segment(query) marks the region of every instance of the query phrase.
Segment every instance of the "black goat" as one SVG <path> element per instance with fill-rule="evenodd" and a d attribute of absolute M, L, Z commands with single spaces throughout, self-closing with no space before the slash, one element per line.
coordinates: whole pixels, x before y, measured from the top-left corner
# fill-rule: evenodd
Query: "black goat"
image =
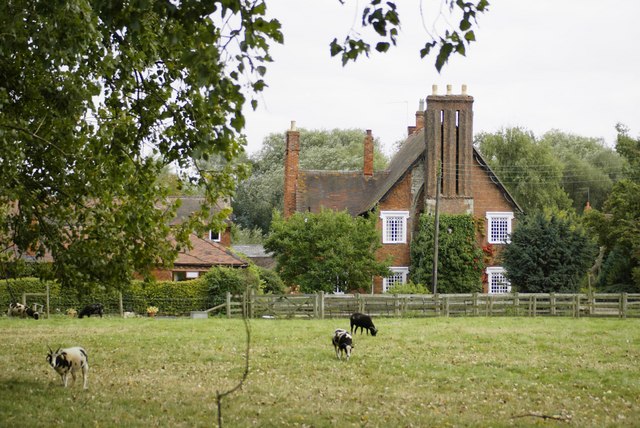
<path fill-rule="evenodd" d="M 353 334 L 355 325 L 355 332 L 357 333 L 358 328 L 360 328 L 361 335 L 363 329 L 367 331 L 367 334 L 371 333 L 372 336 L 376 336 L 378 331 L 374 325 L 370 316 L 360 313 L 353 313 L 350 318 L 351 332 Z"/>
<path fill-rule="evenodd" d="M 84 307 L 81 311 L 77 317 L 82 318 L 86 315 L 88 318 L 92 315 L 100 315 L 101 319 L 102 318 L 103 314 L 103 305 L 99 303 L 94 303 L 96 304 L 91 304 Z"/>

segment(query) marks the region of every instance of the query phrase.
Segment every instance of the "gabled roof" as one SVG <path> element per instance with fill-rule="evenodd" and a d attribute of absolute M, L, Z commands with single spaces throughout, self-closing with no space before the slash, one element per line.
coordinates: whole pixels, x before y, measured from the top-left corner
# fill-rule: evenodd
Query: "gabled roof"
<path fill-rule="evenodd" d="M 373 177 L 365 177 L 361 171 L 310 171 L 300 170 L 299 175 L 296 205 L 297 212 L 304 212 L 308 211 L 317 212 L 323 207 L 339 211 L 346 209 L 352 215 L 358 215 L 372 210 L 415 164 L 423 159 L 425 148 L 424 128 L 408 137 L 391 160 L 386 171 L 376 172 Z M 500 190 L 508 201 L 513 204 L 521 213 L 522 210 L 479 153 L 474 146 L 473 151 L 474 157 L 489 175 L 492 181 Z"/>
<path fill-rule="evenodd" d="M 166 199 L 171 203 L 180 200 L 180 205 L 177 209 L 175 218 L 169 223 L 172 225 L 180 224 L 193 213 L 199 211 L 203 202 L 205 201 L 204 197 L 196 196 L 171 196 Z M 227 200 L 222 200 L 213 205 L 210 211 L 210 215 L 217 213 L 230 206 Z"/>
<path fill-rule="evenodd" d="M 178 268 L 182 265 L 206 267 L 218 266 L 241 267 L 246 267 L 248 262 L 237 256 L 228 249 L 219 243 L 201 238 L 194 234 L 190 234 L 190 241 L 192 248 L 180 251 L 174 263 L 174 268 Z"/>

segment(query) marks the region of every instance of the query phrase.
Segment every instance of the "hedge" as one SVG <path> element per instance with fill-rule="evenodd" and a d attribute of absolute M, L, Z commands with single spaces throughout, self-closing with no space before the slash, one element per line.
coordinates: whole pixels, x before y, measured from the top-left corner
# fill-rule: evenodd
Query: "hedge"
<path fill-rule="evenodd" d="M 263 271 L 254 266 L 244 269 L 220 268 L 211 269 L 206 275 L 194 280 L 177 282 L 169 281 L 146 282 L 134 281 L 122 291 L 123 310 L 145 315 L 147 306 L 158 306 L 160 315 L 181 316 L 195 310 L 205 310 L 224 302 L 226 293 L 240 294 L 249 287 L 261 293 L 265 282 L 275 281 L 272 277 L 265 281 Z M 22 293 L 44 293 L 48 284 L 50 289 L 50 314 L 65 314 L 70 307 L 79 312 L 85 305 L 98 302 L 104 305 L 106 314 L 119 314 L 119 292 L 98 287 L 92 288 L 90 293 L 80 295 L 74 290 L 62 288 L 59 283 L 35 278 L 18 278 L 16 279 L 0 280 L 0 308 L 7 308 L 10 303 L 15 301 L 22 302 Z M 39 303 L 44 305 L 46 298 L 43 296 L 28 296 L 27 304 Z"/>

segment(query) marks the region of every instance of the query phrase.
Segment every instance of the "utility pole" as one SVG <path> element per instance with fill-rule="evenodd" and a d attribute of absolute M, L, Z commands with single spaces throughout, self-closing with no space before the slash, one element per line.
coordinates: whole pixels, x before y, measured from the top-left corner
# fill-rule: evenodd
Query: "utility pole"
<path fill-rule="evenodd" d="M 437 294 L 438 270 L 439 237 L 439 205 L 441 189 L 442 171 L 442 166 L 439 161 L 438 166 L 436 185 L 436 202 L 435 209 L 434 242 L 434 255 L 433 260 L 432 281 L 432 285 L 433 295 Z"/>

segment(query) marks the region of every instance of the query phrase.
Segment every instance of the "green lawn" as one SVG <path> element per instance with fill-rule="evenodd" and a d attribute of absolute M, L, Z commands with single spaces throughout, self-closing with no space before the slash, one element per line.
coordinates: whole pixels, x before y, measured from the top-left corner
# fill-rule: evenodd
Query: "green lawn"
<path fill-rule="evenodd" d="M 252 337 L 249 378 L 243 388 L 223 401 L 223 425 L 271 427 L 292 426 L 417 426 L 574 426 L 579 427 L 640 426 L 640 320 L 549 318 L 453 318 L 405 319 L 375 318 L 379 336 L 357 335 L 351 361 L 337 361 L 330 339 L 335 328 L 348 328 L 348 320 L 251 320 Z M 141 319 L 111 318 L 28 320 L 0 318 L 0 426 L 213 426 L 216 422 L 216 393 L 234 386 L 243 373 L 245 343 L 244 324 L 241 320 Z M 57 374 L 44 361 L 48 347 L 83 345 L 90 356 L 89 391 L 83 391 L 80 380 L 72 387 L 64 389 Z"/>

